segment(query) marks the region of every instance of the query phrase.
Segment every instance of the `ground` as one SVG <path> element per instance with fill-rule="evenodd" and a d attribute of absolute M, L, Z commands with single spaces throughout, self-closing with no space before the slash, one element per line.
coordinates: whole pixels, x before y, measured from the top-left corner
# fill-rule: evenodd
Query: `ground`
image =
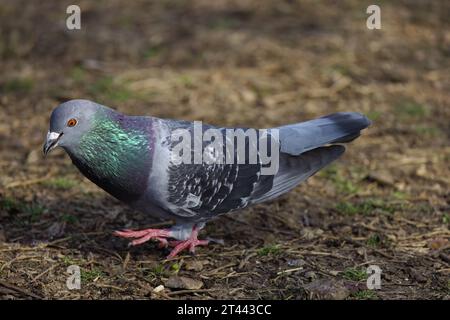
<path fill-rule="evenodd" d="M 82 11 L 80 31 L 68 31 L 65 25 L 67 1 L 44 1 L 0 1 L 0 299 L 95 299 L 189 299 L 242 298 L 305 299 L 334 298 L 359 299 L 448 299 L 450 295 L 449 273 L 450 171 L 450 26 L 448 1 L 380 1 L 382 30 L 368 30 L 366 8 L 372 1 L 269 1 L 265 0 L 215 1 L 77 1 Z M 112 236 L 113 230 L 170 225 L 130 210 L 82 177 L 61 149 L 44 159 L 41 152 L 51 110 L 60 102 L 75 98 L 87 98 L 133 114 L 203 121 L 222 126 L 267 127 L 304 120 L 339 111 L 360 111 L 372 119 L 374 124 L 349 146 L 343 157 L 279 200 L 222 217 L 208 224 L 200 236 L 222 239 L 224 243 L 199 248 L 195 256 L 185 254 L 172 261 L 164 260 L 168 252 L 151 243 L 129 249 L 125 240 Z M 377 264 L 382 270 L 380 291 L 366 288 L 366 267 Z M 69 265 L 81 267 L 81 290 L 69 290 L 66 285 Z"/>

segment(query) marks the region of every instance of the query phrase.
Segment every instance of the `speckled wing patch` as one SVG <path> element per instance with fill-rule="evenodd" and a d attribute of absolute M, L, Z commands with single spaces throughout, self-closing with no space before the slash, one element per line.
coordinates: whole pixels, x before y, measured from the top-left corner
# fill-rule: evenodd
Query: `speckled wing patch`
<path fill-rule="evenodd" d="M 191 164 L 169 165 L 168 196 L 169 209 L 176 215 L 188 218 L 205 219 L 224 213 L 247 206 L 251 195 L 261 177 L 261 165 L 258 158 L 257 164 L 236 164 Z M 203 150 L 209 146 L 204 143 Z M 246 146 L 248 149 L 248 142 Z"/>

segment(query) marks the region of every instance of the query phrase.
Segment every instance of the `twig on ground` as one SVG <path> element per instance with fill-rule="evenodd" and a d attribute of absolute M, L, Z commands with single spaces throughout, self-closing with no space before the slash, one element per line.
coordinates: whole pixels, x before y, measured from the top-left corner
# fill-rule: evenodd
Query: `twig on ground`
<path fill-rule="evenodd" d="M 2 286 L 15 291 L 23 294 L 29 297 L 31 297 L 37 299 L 42 299 L 44 298 L 27 290 L 19 287 L 10 283 L 0 280 L 0 286 Z"/>
<path fill-rule="evenodd" d="M 30 281 L 33 282 L 34 282 L 40 278 L 47 273 L 54 269 L 58 266 L 59 266 L 59 264 L 55 264 L 53 265 L 45 270 L 45 271 L 39 274 Z"/>
<path fill-rule="evenodd" d="M 187 290 L 183 290 L 173 291 L 165 294 L 168 296 L 171 296 L 184 294 L 195 293 L 202 293 L 215 291 L 219 291 L 221 289 L 213 288 L 211 289 L 201 289 Z"/>

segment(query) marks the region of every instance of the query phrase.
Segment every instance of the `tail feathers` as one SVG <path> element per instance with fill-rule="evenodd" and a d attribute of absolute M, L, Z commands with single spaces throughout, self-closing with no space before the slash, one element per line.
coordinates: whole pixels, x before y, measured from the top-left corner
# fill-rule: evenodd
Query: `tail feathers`
<path fill-rule="evenodd" d="M 295 156 L 284 154 L 280 154 L 280 165 L 278 173 L 273 178 L 268 175 L 266 179 L 262 179 L 256 187 L 251 197 L 252 203 L 259 203 L 265 201 L 271 200 L 289 191 L 327 165 L 341 156 L 345 152 L 345 147 L 340 145 L 333 145 L 335 146 L 320 147 L 302 154 L 299 156 Z"/>
<path fill-rule="evenodd" d="M 293 155 L 297 155 L 327 144 L 348 142 L 353 140 L 359 136 L 361 130 L 366 128 L 372 123 L 369 119 L 360 113 L 352 112 L 336 113 L 305 122 L 278 127 L 281 146 L 281 152 Z"/>

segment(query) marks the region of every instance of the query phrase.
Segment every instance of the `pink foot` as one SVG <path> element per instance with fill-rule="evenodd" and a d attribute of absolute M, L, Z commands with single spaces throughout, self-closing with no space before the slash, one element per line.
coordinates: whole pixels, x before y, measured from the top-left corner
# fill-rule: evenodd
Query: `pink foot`
<path fill-rule="evenodd" d="M 195 253 L 195 247 L 201 245 L 206 245 L 210 242 L 207 240 L 197 240 L 198 234 L 200 229 L 194 226 L 191 234 L 187 240 L 174 240 L 168 241 L 167 238 L 172 238 L 172 231 L 168 229 L 151 229 L 137 230 L 135 231 L 131 230 L 115 231 L 114 235 L 121 237 L 128 238 L 135 238 L 130 244 L 133 246 L 138 245 L 153 239 L 159 241 L 159 246 L 162 247 L 173 246 L 174 248 L 170 253 L 167 258 L 169 259 L 174 258 L 177 254 L 186 249 L 188 249 L 191 253 Z"/>
<path fill-rule="evenodd" d="M 130 244 L 133 246 L 141 244 L 148 241 L 152 239 L 158 240 L 160 243 L 160 247 L 167 247 L 168 243 L 167 238 L 171 236 L 170 230 L 166 229 L 145 229 L 143 230 L 139 230 L 135 231 L 131 230 L 115 231 L 114 235 L 121 237 L 128 238 L 136 238 Z"/>
<path fill-rule="evenodd" d="M 188 248 L 191 253 L 195 253 L 195 247 L 201 245 L 206 245 L 210 242 L 207 240 L 199 240 L 197 239 L 199 230 L 195 227 L 194 227 L 190 236 L 187 240 L 181 241 L 182 240 L 171 241 L 170 240 L 169 245 L 174 246 L 174 248 L 170 253 L 167 258 L 168 259 L 174 258 L 178 253 Z"/>

